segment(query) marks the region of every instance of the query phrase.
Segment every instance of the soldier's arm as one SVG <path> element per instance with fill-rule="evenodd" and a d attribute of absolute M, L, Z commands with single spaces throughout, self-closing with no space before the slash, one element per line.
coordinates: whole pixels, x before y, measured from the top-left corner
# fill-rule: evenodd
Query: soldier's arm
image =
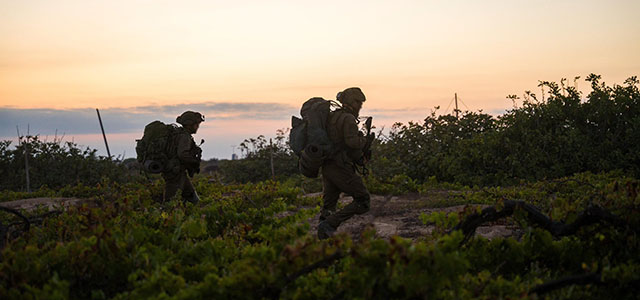
<path fill-rule="evenodd" d="M 346 146 L 352 149 L 356 149 L 361 150 L 365 145 L 367 141 L 365 137 L 360 134 L 354 115 L 348 115 L 345 120 L 343 127 L 344 138 Z"/>
<path fill-rule="evenodd" d="M 190 136 L 185 134 L 181 134 L 178 138 L 177 143 L 177 152 L 178 158 L 182 163 L 187 164 L 194 164 L 199 163 L 199 160 L 195 157 L 191 151 L 192 144 L 192 140 Z"/>

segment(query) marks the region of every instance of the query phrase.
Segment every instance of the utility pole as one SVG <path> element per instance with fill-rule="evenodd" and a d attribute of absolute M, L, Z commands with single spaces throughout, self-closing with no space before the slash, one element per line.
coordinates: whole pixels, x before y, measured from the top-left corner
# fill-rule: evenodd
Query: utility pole
<path fill-rule="evenodd" d="M 107 141 L 107 140 L 103 126 L 103 125 L 100 114 L 98 108 L 96 108 L 96 110 L 98 117 L 102 133 L 106 148 L 109 159 L 111 159 L 111 156 Z"/>
<path fill-rule="evenodd" d="M 457 93 L 455 93 L 455 107 L 456 119 L 460 118 L 458 116 L 459 111 L 458 106 L 458 102 Z"/>

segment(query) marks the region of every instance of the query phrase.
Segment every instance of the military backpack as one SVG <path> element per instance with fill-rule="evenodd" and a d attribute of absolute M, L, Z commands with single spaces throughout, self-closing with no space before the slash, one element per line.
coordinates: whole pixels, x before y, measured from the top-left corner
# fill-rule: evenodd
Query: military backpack
<path fill-rule="evenodd" d="M 177 125 L 164 123 L 156 120 L 146 125 L 144 129 L 143 137 L 137 140 L 136 148 L 137 158 L 138 162 L 142 165 L 144 170 L 150 173 L 159 173 L 166 171 L 169 160 L 175 157 L 175 149 L 173 146 L 173 140 L 178 129 Z"/>
<path fill-rule="evenodd" d="M 314 97 L 304 102 L 300 112 L 302 119 L 292 115 L 292 128 L 290 132 L 290 146 L 292 150 L 299 158 L 298 168 L 305 177 L 316 178 L 323 161 L 333 153 L 334 147 L 328 135 L 327 130 L 328 118 L 331 111 L 332 102 L 319 97 Z"/>

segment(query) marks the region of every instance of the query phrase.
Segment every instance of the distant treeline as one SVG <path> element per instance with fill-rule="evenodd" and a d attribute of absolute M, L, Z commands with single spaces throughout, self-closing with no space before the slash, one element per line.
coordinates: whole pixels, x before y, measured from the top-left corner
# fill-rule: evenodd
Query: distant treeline
<path fill-rule="evenodd" d="M 27 191 L 26 169 L 28 164 L 29 174 L 29 186 L 32 191 L 44 186 L 55 189 L 70 185 L 81 185 L 94 186 L 102 181 L 113 182 L 123 182 L 129 180 L 131 174 L 126 167 L 118 161 L 96 155 L 97 150 L 88 148 L 82 149 L 72 142 L 65 142 L 61 140 L 51 141 L 43 141 L 37 136 L 26 136 L 20 138 L 20 143 L 11 148 L 11 141 L 0 141 L 0 190 Z"/>
<path fill-rule="evenodd" d="M 379 135 L 373 146 L 373 159 L 370 164 L 371 174 L 379 182 L 385 182 L 397 175 L 406 175 L 419 182 L 435 179 L 439 182 L 448 182 L 469 185 L 513 185 L 523 180 L 529 181 L 562 177 L 585 171 L 598 172 L 620 170 L 640 178 L 640 96 L 637 77 L 628 78 L 623 85 L 606 86 L 599 75 L 592 74 L 585 79 L 591 84 L 592 91 L 582 100 L 582 94 L 562 80 L 559 84 L 552 82 L 540 82 L 540 86 L 548 91 L 544 99 L 526 91 L 523 99 L 513 95 L 506 97 L 521 105 L 497 117 L 480 112 L 460 112 L 459 118 L 452 114 L 437 116 L 435 111 L 421 122 L 396 123 L 389 132 Z M 264 137 L 245 140 L 241 148 L 246 157 L 242 160 L 221 162 L 220 169 L 226 180 L 241 182 L 265 180 L 271 178 L 270 157 L 274 152 L 274 168 L 277 179 L 297 173 L 296 164 L 297 158 L 289 151 L 286 140 L 286 132 L 280 131 L 272 147 Z"/>
<path fill-rule="evenodd" d="M 439 181 L 460 183 L 467 185 L 510 185 L 525 180 L 529 181 L 562 177 L 585 171 L 597 172 L 621 170 L 640 178 L 640 96 L 637 77 L 628 78 L 623 85 L 606 86 L 599 75 L 592 74 L 585 79 L 591 83 L 592 90 L 584 100 L 574 87 L 565 87 L 564 80 L 559 84 L 552 82 L 540 82 L 542 88 L 548 88 L 549 94 L 544 101 L 528 91 L 521 105 L 496 118 L 484 113 L 464 112 L 458 120 L 454 115 L 429 116 L 421 123 L 395 124 L 388 136 L 378 140 L 375 149 L 376 154 L 371 168 L 378 178 L 382 179 L 403 173 L 420 182 L 434 176 Z M 516 104 L 517 96 L 509 96 Z"/>
<path fill-rule="evenodd" d="M 278 180 L 285 180 L 300 173 L 297 168 L 297 157 L 289 148 L 287 130 L 278 130 L 274 139 L 268 140 L 262 135 L 255 138 L 246 139 L 238 146 L 244 158 L 237 160 L 223 160 L 219 162 L 220 172 L 224 181 L 241 183 L 256 182 L 272 179 L 272 174 Z M 273 173 L 271 167 L 272 157 L 273 159 Z"/>
<path fill-rule="evenodd" d="M 585 171 L 598 172 L 620 170 L 634 177 L 640 177 L 640 95 L 637 77 L 628 78 L 623 85 L 606 86 L 599 75 L 592 74 L 585 79 L 591 84 L 592 91 L 585 97 L 573 87 L 566 87 L 564 79 L 559 83 L 541 81 L 540 86 L 548 91 L 543 99 L 530 92 L 526 92 L 523 100 L 516 96 L 509 96 L 518 106 L 497 117 L 480 112 L 460 112 L 458 119 L 454 114 L 438 115 L 434 112 L 421 122 L 397 123 L 387 132 L 378 135 L 373 147 L 373 159 L 369 165 L 373 181 L 385 183 L 398 175 L 406 175 L 419 183 L 431 181 L 483 186 L 492 185 L 512 185 L 524 181 L 558 178 Z M 0 141 L 0 190 L 26 190 L 25 149 L 29 151 L 30 187 L 36 189 L 42 186 L 53 188 L 77 184 L 94 185 L 104 180 L 120 182 L 141 179 L 136 169 L 130 170 L 135 161 L 127 164 L 97 156 L 96 150 L 79 148 L 75 143 L 57 141 L 51 142 L 42 141 L 35 137 L 24 137 L 21 144 L 11 148 L 10 141 Z M 276 180 L 303 180 L 297 169 L 297 158 L 288 148 L 287 131 L 278 131 L 272 143 L 263 136 L 246 140 L 240 144 L 243 159 L 216 161 L 219 178 L 226 183 L 258 182 L 272 178 L 271 159 Z"/>

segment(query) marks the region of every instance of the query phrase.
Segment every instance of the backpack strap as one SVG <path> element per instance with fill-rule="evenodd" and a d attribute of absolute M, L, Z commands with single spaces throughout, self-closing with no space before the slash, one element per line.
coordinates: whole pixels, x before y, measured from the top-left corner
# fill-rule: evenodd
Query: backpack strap
<path fill-rule="evenodd" d="M 346 149 L 346 147 L 342 130 L 343 130 L 345 119 L 348 117 L 347 112 L 342 109 L 340 109 L 330 113 L 329 120 L 328 133 L 329 137 L 334 145 L 334 153 L 340 152 Z"/>
<path fill-rule="evenodd" d="M 165 152 L 167 155 L 167 159 L 172 159 L 177 158 L 177 144 L 178 136 L 181 134 L 187 134 L 184 130 L 184 128 L 177 126 L 174 124 L 166 124 L 169 128 L 168 133 L 169 131 L 169 135 L 167 137 L 167 141 L 165 147 Z"/>

